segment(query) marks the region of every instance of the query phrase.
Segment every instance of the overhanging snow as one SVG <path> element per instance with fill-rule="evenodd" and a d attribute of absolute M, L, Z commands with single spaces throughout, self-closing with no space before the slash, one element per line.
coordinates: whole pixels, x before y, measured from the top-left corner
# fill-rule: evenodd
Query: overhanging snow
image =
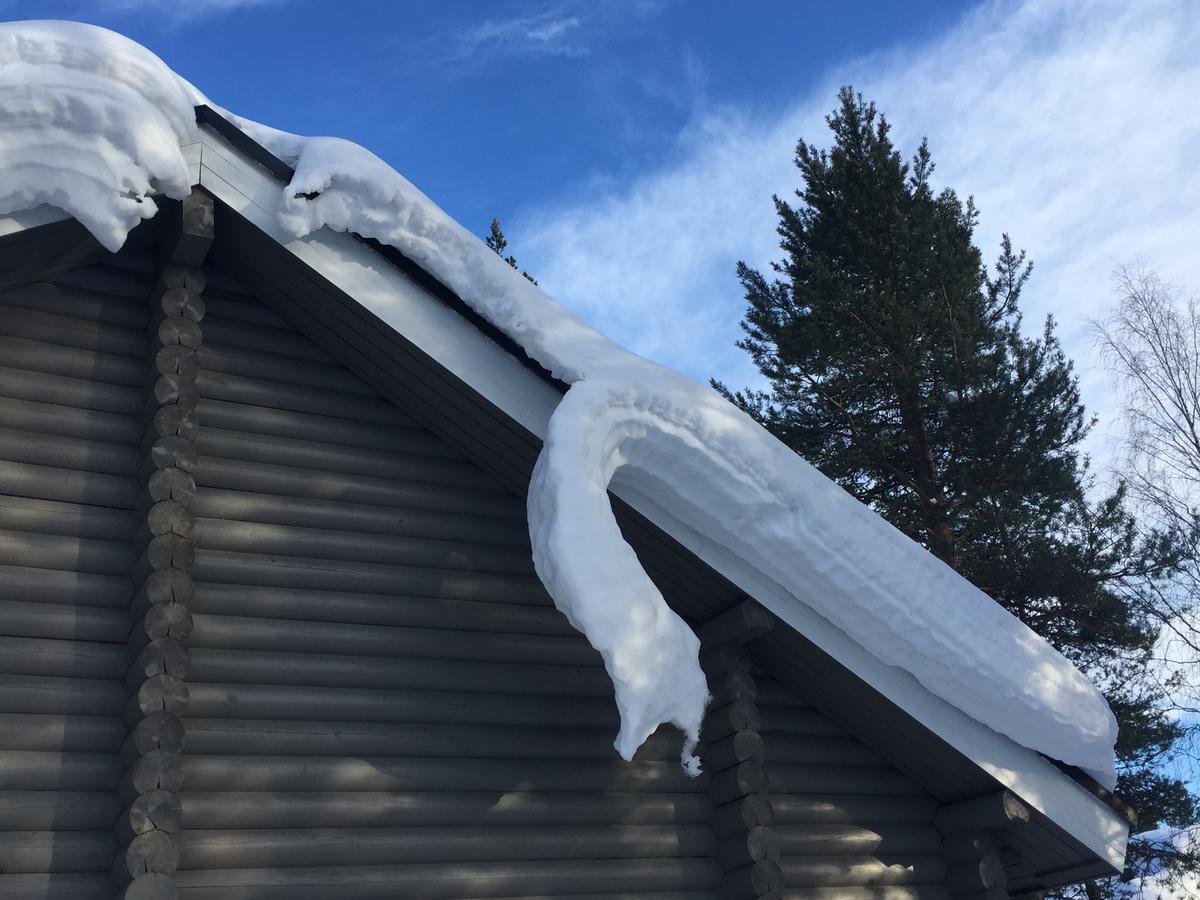
<path fill-rule="evenodd" d="M 694 741 L 707 697 L 695 636 L 664 602 L 615 528 L 605 489 L 613 478 L 628 482 L 697 532 L 728 550 L 839 628 L 875 656 L 910 673 L 932 693 L 1022 745 L 1081 768 L 1112 787 L 1116 722 L 1099 692 L 1069 662 L 989 598 L 835 485 L 704 385 L 627 352 L 583 323 L 512 269 L 390 167 L 361 147 L 335 138 L 301 138 L 231 116 L 253 137 L 296 168 L 295 178 L 283 191 L 281 225 L 298 237 L 324 227 L 355 232 L 392 245 L 440 279 L 570 388 L 551 420 L 528 499 L 535 563 L 555 602 L 600 651 L 615 686 L 623 720 L 617 748 L 627 757 L 660 722 L 675 722 Z M 180 147 L 197 139 L 192 106 L 210 102 L 143 47 L 103 29 L 73 23 L 27 22 L 0 25 L 0 214 L 50 204 L 72 214 L 112 251 L 140 220 L 154 214 L 153 193 L 182 198 L 191 187 Z"/>

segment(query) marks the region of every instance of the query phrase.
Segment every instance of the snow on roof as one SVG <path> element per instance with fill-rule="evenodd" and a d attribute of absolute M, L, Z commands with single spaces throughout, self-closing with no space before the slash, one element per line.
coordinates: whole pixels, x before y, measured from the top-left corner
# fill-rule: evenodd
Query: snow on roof
<path fill-rule="evenodd" d="M 297 238 L 324 227 L 357 233 L 391 245 L 436 276 L 570 388 L 552 416 L 527 500 L 535 566 L 556 604 L 599 650 L 614 684 L 622 721 L 616 747 L 626 759 L 661 722 L 672 722 L 685 732 L 684 764 L 695 768 L 694 749 L 708 697 L 695 635 L 664 601 L 617 528 L 605 489 L 615 479 L 628 483 L 770 579 L 798 604 L 806 604 L 884 662 L 906 671 L 946 702 L 1024 746 L 1082 769 L 1112 788 L 1116 721 L 1099 691 L 1059 653 L 970 583 L 864 506 L 707 387 L 627 351 L 582 322 L 510 267 L 378 157 L 344 139 L 298 137 L 230 115 L 249 135 L 295 168 L 295 177 L 283 190 L 282 225 Z M 0 24 L 0 214 L 51 204 L 77 218 L 108 250 L 117 251 L 134 225 L 155 213 L 154 193 L 183 198 L 191 188 L 181 147 L 199 138 L 192 107 L 210 102 L 145 48 L 108 30 L 76 23 L 41 21 Z"/>

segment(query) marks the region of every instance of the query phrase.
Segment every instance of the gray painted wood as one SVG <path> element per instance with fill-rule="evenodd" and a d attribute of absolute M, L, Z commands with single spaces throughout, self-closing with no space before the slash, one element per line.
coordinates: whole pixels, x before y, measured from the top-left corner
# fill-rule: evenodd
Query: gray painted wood
<path fill-rule="evenodd" d="M 110 874 L 116 853 L 117 786 L 124 768 L 119 755 L 127 730 L 120 717 L 130 694 L 123 681 L 131 659 L 124 643 L 130 627 L 128 611 L 138 469 L 147 317 L 144 305 L 107 298 L 90 289 L 41 283 L 0 294 L 0 527 L 0 823 L 0 896 L 112 897 L 116 889 Z"/>

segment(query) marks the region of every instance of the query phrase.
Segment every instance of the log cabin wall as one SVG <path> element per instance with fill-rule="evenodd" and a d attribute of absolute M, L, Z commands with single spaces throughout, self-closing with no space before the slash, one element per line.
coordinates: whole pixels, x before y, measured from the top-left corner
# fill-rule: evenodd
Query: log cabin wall
<path fill-rule="evenodd" d="M 163 757 L 134 739 L 147 714 L 131 696 L 156 675 L 145 664 L 145 553 L 157 433 L 150 423 L 166 404 L 153 391 L 158 343 L 146 303 L 162 293 L 163 265 L 151 254 L 125 254 L 0 297 L 0 898 L 111 898 L 129 884 L 155 896 L 194 898 L 482 897 L 813 898 L 817 900 L 947 900 L 945 850 L 932 797 L 751 661 L 726 654 L 707 657 L 723 745 L 703 748 L 710 775 L 683 777 L 674 729 L 653 737 L 630 766 L 610 746 L 618 724 L 610 685 L 597 655 L 554 608 L 532 571 L 523 501 L 334 361 L 220 270 L 206 269 L 190 460 L 195 493 L 185 497 L 189 552 L 166 567 L 191 573 L 183 654 L 148 660 L 179 668 L 185 738 L 164 769 L 181 815 L 149 851 L 131 856 L 130 811 L 161 787 L 130 780 L 141 759 Z"/>
<path fill-rule="evenodd" d="M 939 804 L 917 784 L 832 722 L 801 695 L 762 672 L 755 677 L 768 785 L 780 855 L 785 900 L 950 900 L 941 852 L 942 836 L 933 823 Z M 989 894 L 989 900 L 1008 895 Z"/>
<path fill-rule="evenodd" d="M 199 388 L 192 613 L 179 869 L 174 878 L 184 898 L 511 897 L 643 894 L 715 898 L 720 877 L 705 781 L 685 778 L 678 766 L 678 735 L 655 738 L 631 766 L 620 761 L 610 745 L 618 725 L 611 690 L 598 656 L 553 607 L 532 571 L 523 502 L 371 389 L 218 271 L 208 271 Z"/>
<path fill-rule="evenodd" d="M 37 283 L 0 296 L 0 897 L 111 898 L 117 889 L 109 875 L 119 847 L 113 830 L 121 809 L 116 792 L 125 767 L 119 756 L 127 730 L 122 718 L 130 693 L 124 682 L 130 659 L 126 646 L 141 464 L 149 296 L 157 270 L 151 260 L 138 260 L 136 265 L 71 272 L 53 284 Z"/>

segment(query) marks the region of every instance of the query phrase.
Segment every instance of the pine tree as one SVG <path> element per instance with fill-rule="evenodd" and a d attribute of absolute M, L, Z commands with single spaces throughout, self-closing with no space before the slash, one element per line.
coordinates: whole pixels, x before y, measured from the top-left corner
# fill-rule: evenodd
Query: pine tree
<path fill-rule="evenodd" d="M 520 268 L 514 255 L 505 256 L 504 252 L 508 245 L 507 240 L 502 232 L 500 224 L 497 218 L 493 218 L 490 228 L 490 233 L 485 239 L 485 244 L 491 249 L 514 269 Z M 539 283 L 528 272 L 521 270 L 522 276 L 535 285 Z"/>
<path fill-rule="evenodd" d="M 714 386 L 833 479 L 984 590 L 1068 656 L 1105 688 L 1122 725 L 1119 792 L 1137 806 L 1143 831 L 1165 821 L 1196 821 L 1197 807 L 1183 784 L 1159 771 L 1181 733 L 1158 707 L 1144 674 L 1156 631 L 1138 603 L 1138 589 L 1169 576 L 1184 551 L 1171 534 L 1140 533 L 1126 507 L 1124 486 L 1094 502 L 1095 485 L 1080 447 L 1093 423 L 1085 414 L 1075 376 L 1048 319 L 1039 337 L 1024 336 L 1017 302 L 1033 268 L 1004 236 L 997 262 L 989 272 L 972 240 L 978 216 L 973 201 L 932 187 L 933 160 L 925 141 L 907 165 L 891 142 L 889 125 L 870 103 L 846 87 L 827 122 L 834 137 L 829 151 L 800 140 L 794 159 L 804 182 L 796 206 L 775 197 L 783 255 L 771 279 L 742 263 L 737 269 L 747 303 L 741 342 L 770 384 L 770 391 L 733 392 L 716 381 Z M 1154 851 L 1134 842 L 1129 863 L 1146 865 Z"/>

